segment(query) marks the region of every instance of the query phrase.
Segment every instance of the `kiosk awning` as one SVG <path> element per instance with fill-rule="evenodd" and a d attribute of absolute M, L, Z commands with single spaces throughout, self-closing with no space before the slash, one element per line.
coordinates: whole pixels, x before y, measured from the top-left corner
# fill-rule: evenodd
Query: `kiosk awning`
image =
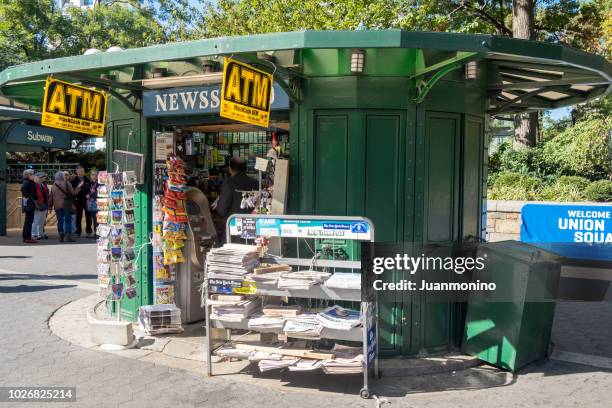
<path fill-rule="evenodd" d="M 10 99 L 40 107 L 43 90 L 43 80 L 49 75 L 98 86 L 115 91 L 121 90 L 123 97 L 148 89 L 144 80 L 153 79 L 155 69 L 166 69 L 183 84 L 192 76 L 202 76 L 202 63 L 214 56 L 229 56 L 240 57 L 269 66 L 280 78 L 302 77 L 306 75 L 294 55 L 295 51 L 313 49 L 369 49 L 390 48 L 415 50 L 416 61 L 418 56 L 433 52 L 447 53 L 448 57 L 427 65 L 416 63 L 405 75 L 418 80 L 419 75 L 431 76 L 449 69 L 453 66 L 475 60 L 487 60 L 490 68 L 487 83 L 489 98 L 489 113 L 497 115 L 517 112 L 558 108 L 584 102 L 612 91 L 612 64 L 602 57 L 560 45 L 493 36 L 430 32 L 414 32 L 398 30 L 366 30 L 362 31 L 305 31 L 207 39 L 48 60 L 11 67 L 0 73 L 0 92 Z M 262 53 L 274 53 L 276 64 L 268 63 Z"/>

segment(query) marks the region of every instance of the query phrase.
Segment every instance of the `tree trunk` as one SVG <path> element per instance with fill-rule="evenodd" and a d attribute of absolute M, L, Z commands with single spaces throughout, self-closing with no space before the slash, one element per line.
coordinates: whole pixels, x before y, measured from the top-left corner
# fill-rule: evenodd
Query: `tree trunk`
<path fill-rule="evenodd" d="M 532 40 L 535 38 L 534 21 L 534 0 L 513 0 L 512 5 L 512 28 L 513 38 Z M 538 128 L 538 113 L 515 114 L 514 121 L 514 144 L 515 148 L 530 146 L 534 146 L 537 142 Z"/>
<path fill-rule="evenodd" d="M 514 115 L 514 140 L 513 147 L 516 149 L 531 146 L 535 146 L 538 141 L 538 127 L 539 123 L 538 118 L 538 113 L 534 112 L 530 113 L 518 114 Z"/>

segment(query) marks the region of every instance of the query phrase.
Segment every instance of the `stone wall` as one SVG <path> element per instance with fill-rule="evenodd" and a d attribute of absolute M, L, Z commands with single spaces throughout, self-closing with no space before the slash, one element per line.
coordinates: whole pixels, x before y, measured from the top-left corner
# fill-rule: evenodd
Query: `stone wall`
<path fill-rule="evenodd" d="M 520 240 L 521 218 L 521 208 L 529 202 L 523 201 L 515 201 L 487 200 L 487 214 L 486 239 L 491 242 L 509 240 Z"/>

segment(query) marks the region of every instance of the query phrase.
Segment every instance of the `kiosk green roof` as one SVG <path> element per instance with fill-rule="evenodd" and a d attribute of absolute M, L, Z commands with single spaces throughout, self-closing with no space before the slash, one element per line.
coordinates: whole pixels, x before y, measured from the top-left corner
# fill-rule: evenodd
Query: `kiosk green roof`
<path fill-rule="evenodd" d="M 358 30 L 354 31 L 306 31 L 217 38 L 177 43 L 47 60 L 10 67 L 0 73 L 0 92 L 8 98 L 35 106 L 40 106 L 43 92 L 42 82 L 49 74 L 68 80 L 94 85 L 114 91 L 122 89 L 132 92 L 144 90 L 142 79 L 152 78 L 154 68 L 164 68 L 170 75 L 183 76 L 201 74 L 201 62 L 212 57 L 232 56 L 267 66 L 282 78 L 320 76 L 300 63 L 299 53 L 308 50 L 343 49 L 397 49 L 411 54 L 414 58 L 403 60 L 402 69 L 390 68 L 384 76 L 406 76 L 417 81 L 423 80 L 422 86 L 425 90 L 450 71 L 461 67 L 470 61 L 487 60 L 492 68 L 487 71 L 487 85 L 489 93 L 488 113 L 497 114 L 563 107 L 583 102 L 609 93 L 612 89 L 612 64 L 599 56 L 556 44 L 520 40 L 488 35 L 473 35 L 432 32 L 416 32 L 397 30 Z M 273 55 L 275 63 L 270 63 L 264 54 Z"/>

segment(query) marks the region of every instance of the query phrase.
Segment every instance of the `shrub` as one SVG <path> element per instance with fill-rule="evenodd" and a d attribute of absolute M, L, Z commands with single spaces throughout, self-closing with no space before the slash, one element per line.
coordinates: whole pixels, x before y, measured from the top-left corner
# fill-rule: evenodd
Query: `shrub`
<path fill-rule="evenodd" d="M 539 195 L 539 199 L 547 201 L 581 201 L 585 199 L 585 189 L 589 184 L 589 180 L 583 177 L 573 176 L 562 176 L 553 183 L 548 185 L 542 189 Z"/>
<path fill-rule="evenodd" d="M 573 126 L 568 127 L 543 145 L 543 158 L 550 166 L 554 166 L 557 174 L 578 175 L 594 180 L 606 178 L 612 173 L 612 164 L 610 148 L 610 135 L 612 131 L 612 121 L 593 116 L 582 119 Z"/>
<path fill-rule="evenodd" d="M 500 158 L 500 171 L 513 172 L 529 175 L 537 176 L 548 173 L 547 163 L 544 159 L 543 151 L 541 147 L 527 147 L 515 150 L 511 149 L 506 150 Z"/>
<path fill-rule="evenodd" d="M 532 200 L 536 198 L 538 191 L 541 187 L 541 182 L 538 178 L 514 172 L 503 172 L 497 174 L 490 179 L 491 183 L 488 194 L 488 199 L 505 200 Z"/>
<path fill-rule="evenodd" d="M 585 190 L 585 195 L 586 199 L 591 201 L 608 202 L 612 202 L 612 181 L 606 180 L 600 180 L 591 183 Z"/>

